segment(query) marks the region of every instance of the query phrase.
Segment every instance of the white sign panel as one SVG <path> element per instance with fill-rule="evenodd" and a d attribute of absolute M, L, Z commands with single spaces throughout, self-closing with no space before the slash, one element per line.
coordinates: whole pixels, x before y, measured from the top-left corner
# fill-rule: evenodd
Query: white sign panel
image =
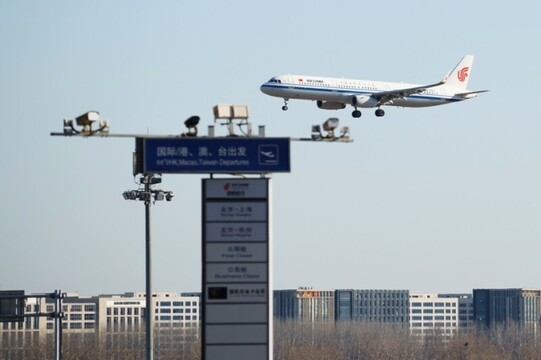
<path fill-rule="evenodd" d="M 224 264 L 220 263 L 217 264 L 211 263 L 206 266 L 206 279 L 207 283 L 228 283 L 235 282 L 233 283 L 256 282 L 267 282 L 267 265 L 258 263 L 254 264 L 232 264 L 228 263 Z"/>
<path fill-rule="evenodd" d="M 206 207 L 206 221 L 210 222 L 214 221 L 219 222 L 237 222 L 256 221 L 267 222 L 267 202 L 207 202 Z"/>
<path fill-rule="evenodd" d="M 262 222 L 255 223 L 253 222 L 237 222 L 233 223 L 227 222 L 220 222 L 218 223 L 214 222 L 205 224 L 205 235 L 207 242 L 238 242 L 267 241 L 267 222 Z"/>
<path fill-rule="evenodd" d="M 262 181 L 250 179 L 216 179 L 211 182 L 206 182 L 206 198 L 235 199 L 243 198 L 260 199 L 267 199 L 267 185 L 266 181 Z"/>
<path fill-rule="evenodd" d="M 206 248 L 206 262 L 266 262 L 268 257 L 267 244 L 263 243 L 207 243 Z"/>

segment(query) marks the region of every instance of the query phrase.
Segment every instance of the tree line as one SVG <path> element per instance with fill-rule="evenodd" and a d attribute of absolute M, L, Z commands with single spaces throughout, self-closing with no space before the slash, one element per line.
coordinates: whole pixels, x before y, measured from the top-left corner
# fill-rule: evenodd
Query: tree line
<path fill-rule="evenodd" d="M 408 329 L 394 326 L 358 323 L 306 324 L 290 321 L 274 321 L 274 360 L 431 360 L 435 359 L 450 360 L 497 360 L 502 359 L 541 360 L 541 335 L 533 331 L 526 331 L 517 326 L 511 325 L 488 330 L 472 330 L 460 333 L 450 337 L 438 332 L 421 336 L 411 336 Z M 108 359 L 123 360 L 144 359 L 145 351 L 145 339 L 143 331 L 130 333 L 97 335 L 92 333 L 86 334 L 64 333 L 63 338 L 62 360 L 83 360 Z M 0 360 L 39 360 L 53 358 L 54 344 L 52 334 L 43 337 L 21 333 L 21 338 L 3 332 L 0 344 Z M 178 335 L 174 330 L 166 331 L 159 329 L 155 334 L 154 351 L 156 360 L 201 360 L 201 345 L 198 337 L 185 338 Z"/>

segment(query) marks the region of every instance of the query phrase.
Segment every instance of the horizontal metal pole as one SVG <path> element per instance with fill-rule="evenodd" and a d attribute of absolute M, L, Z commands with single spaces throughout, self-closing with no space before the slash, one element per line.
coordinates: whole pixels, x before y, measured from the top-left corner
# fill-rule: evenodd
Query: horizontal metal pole
<path fill-rule="evenodd" d="M 53 136 L 71 137 L 98 138 L 103 138 L 107 137 L 112 138 L 192 138 L 190 137 L 183 137 L 180 135 L 162 135 L 140 134 L 102 134 L 98 133 L 89 135 L 81 133 L 75 134 L 66 134 L 62 132 L 51 132 L 50 135 Z M 333 139 L 327 139 L 323 138 L 321 139 L 315 140 L 311 138 L 290 138 L 291 141 L 318 142 L 339 142 L 346 143 L 353 142 L 353 139 L 343 139 L 339 138 Z M 196 138 L 231 138 L 227 136 L 206 137 L 208 136 L 200 136 Z M 258 136 L 248 136 L 242 138 L 261 138 Z"/>
<path fill-rule="evenodd" d="M 0 295 L 0 299 L 19 299 L 38 298 L 50 298 L 54 299 L 57 296 L 56 293 L 36 293 L 38 294 L 18 295 Z"/>
<path fill-rule="evenodd" d="M 62 318 L 64 314 L 60 313 L 50 312 L 52 313 L 40 313 L 24 314 L 4 315 L 0 315 L 0 320 L 3 319 L 13 319 L 24 318 L 45 317 L 49 317 L 53 318 L 57 317 Z"/>
<path fill-rule="evenodd" d="M 71 137 L 98 138 L 106 137 L 117 138 L 180 138 L 180 135 L 161 135 L 139 134 L 103 134 L 99 133 L 90 135 L 81 133 L 75 134 L 66 134 L 62 132 L 51 132 L 50 135 L 53 136 Z"/>

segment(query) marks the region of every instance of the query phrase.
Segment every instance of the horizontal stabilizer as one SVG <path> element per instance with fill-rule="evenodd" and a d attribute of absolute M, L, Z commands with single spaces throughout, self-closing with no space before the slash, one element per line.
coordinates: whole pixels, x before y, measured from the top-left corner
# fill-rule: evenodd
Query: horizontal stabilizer
<path fill-rule="evenodd" d="M 489 90 L 480 90 L 478 91 L 471 91 L 462 93 L 458 93 L 454 95 L 456 96 L 463 97 L 467 97 L 469 95 L 477 94 L 487 92 L 491 91 Z"/>

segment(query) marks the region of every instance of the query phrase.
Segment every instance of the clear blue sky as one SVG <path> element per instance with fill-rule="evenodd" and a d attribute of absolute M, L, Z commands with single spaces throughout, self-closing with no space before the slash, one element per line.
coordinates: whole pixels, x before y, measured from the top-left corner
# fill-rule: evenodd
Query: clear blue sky
<path fill-rule="evenodd" d="M 541 124 L 538 113 L 541 54 L 539 44 L 541 4 L 535 0 L 493 3 L 465 1 L 317 2 L 280 0 L 269 2 L 239 1 L 215 2 L 162 1 L 4 1 L 0 2 L 0 118 L 2 122 L 0 197 L 0 289 L 24 289 L 28 292 L 60 290 L 91 294 L 144 290 L 144 205 L 122 200 L 122 192 L 136 187 L 131 176 L 132 139 L 52 138 L 48 133 L 62 130 L 62 119 L 95 109 L 111 122 L 112 133 L 176 134 L 183 131 L 183 120 L 194 114 L 202 116 L 203 129 L 212 122 L 212 106 L 219 103 L 249 104 L 252 123 L 267 126 L 268 136 L 308 136 L 311 126 L 335 115 L 351 127 L 354 144 L 293 144 L 291 173 L 274 175 L 274 262 L 275 289 L 312 286 L 317 288 L 404 289 L 422 292 L 465 292 L 484 287 L 541 287 L 539 257 L 541 249 Z M 288 113 L 281 110 L 282 100 L 261 94 L 259 86 L 275 74 L 294 73 L 427 84 L 438 80 L 466 54 L 476 55 L 468 87 L 492 91 L 467 102 L 425 109 L 388 108 L 385 118 L 377 118 L 367 110 L 361 119 L 351 119 L 351 109 L 336 112 L 319 110 L 313 102 L 291 101 Z M 153 208 L 154 289 L 197 292 L 200 288 L 201 229 L 200 176 L 164 175 L 163 188 L 176 193 L 173 203 L 160 203 Z"/>

